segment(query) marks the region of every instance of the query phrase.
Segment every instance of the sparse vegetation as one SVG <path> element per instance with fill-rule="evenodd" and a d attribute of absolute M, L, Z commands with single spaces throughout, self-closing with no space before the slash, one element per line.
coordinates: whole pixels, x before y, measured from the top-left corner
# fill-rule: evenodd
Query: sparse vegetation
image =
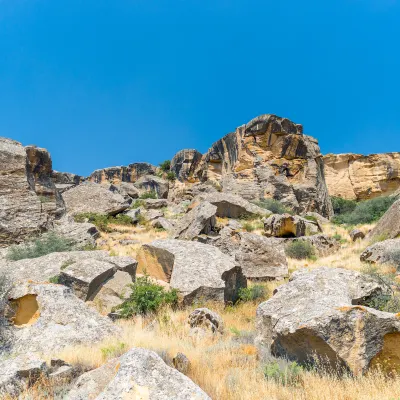
<path fill-rule="evenodd" d="M 255 204 L 262 208 L 264 208 L 270 211 L 274 214 L 284 214 L 286 213 L 293 214 L 293 210 L 292 210 L 277 200 L 273 199 L 263 199 L 261 200 L 255 203 Z"/>
<path fill-rule="evenodd" d="M 76 249 L 76 243 L 70 239 L 60 236 L 59 236 L 52 232 L 45 234 L 40 237 L 35 239 L 30 242 L 21 245 L 11 246 L 6 257 L 10 260 L 15 261 L 23 259 L 34 258 L 40 257 L 50 253 L 59 252 L 71 251 Z"/>
<path fill-rule="evenodd" d="M 132 292 L 128 300 L 116 308 L 121 314 L 122 318 L 129 318 L 135 315 L 146 315 L 150 313 L 156 313 L 163 307 L 167 305 L 176 306 L 178 302 L 178 292 L 174 289 L 167 291 L 160 285 L 153 282 L 149 276 L 145 275 L 145 276 L 137 278 L 135 284 L 131 285 L 132 289 Z"/>
<path fill-rule="evenodd" d="M 66 269 L 69 266 L 75 263 L 75 261 L 71 259 L 68 259 L 70 260 L 65 260 L 67 261 L 63 262 L 60 268 L 62 270 Z"/>
<path fill-rule="evenodd" d="M 171 181 L 175 181 L 176 179 L 176 175 L 173 171 L 169 171 L 166 176 L 167 180 Z"/>
<path fill-rule="evenodd" d="M 303 367 L 302 367 L 295 362 L 290 362 L 283 359 L 277 359 L 273 361 L 266 364 L 264 368 L 264 374 L 266 379 L 274 381 L 285 386 L 291 386 L 296 385 L 300 383 L 303 371 Z"/>
<path fill-rule="evenodd" d="M 136 199 L 131 205 L 130 208 L 133 209 L 134 209 L 144 206 L 144 201 L 140 199 Z"/>
<path fill-rule="evenodd" d="M 104 347 L 101 348 L 102 357 L 105 362 L 109 359 L 118 357 L 125 353 L 128 349 L 126 343 L 122 342 L 117 342 L 116 344 L 112 344 L 108 346 Z"/>
<path fill-rule="evenodd" d="M 162 162 L 159 165 L 160 169 L 164 172 L 169 172 L 171 167 L 171 162 L 170 160 L 166 160 Z"/>
<path fill-rule="evenodd" d="M 301 260 L 307 259 L 314 260 L 316 259 L 316 253 L 314 247 L 309 242 L 301 240 L 297 240 L 289 243 L 285 246 L 285 252 L 287 256 L 294 259 Z"/>
<path fill-rule="evenodd" d="M 264 300 L 268 297 L 268 292 L 266 287 L 262 285 L 255 285 L 245 288 L 241 288 L 239 291 L 239 301 L 241 302 L 260 301 L 260 302 Z"/>
<path fill-rule="evenodd" d="M 155 190 L 151 190 L 146 192 L 145 192 L 141 194 L 139 198 L 142 199 L 156 199 L 158 198 L 157 194 Z"/>
<path fill-rule="evenodd" d="M 396 199 L 395 197 L 380 197 L 369 200 L 367 200 L 357 203 L 353 201 L 336 198 L 332 201 L 334 205 L 335 215 L 332 221 L 337 224 L 350 224 L 348 225 L 367 224 L 379 220 L 390 207 Z"/>
<path fill-rule="evenodd" d="M 109 224 L 125 225 L 132 225 L 133 223 L 132 218 L 125 214 L 121 213 L 115 216 L 110 216 L 105 214 L 87 213 L 81 213 L 74 216 L 75 222 L 84 222 L 86 221 L 92 223 L 101 231 L 106 232 L 110 232 Z"/>
<path fill-rule="evenodd" d="M 252 232 L 256 230 L 263 230 L 264 228 L 264 223 L 260 220 L 244 220 L 244 222 L 242 222 L 242 228 L 248 232 Z"/>

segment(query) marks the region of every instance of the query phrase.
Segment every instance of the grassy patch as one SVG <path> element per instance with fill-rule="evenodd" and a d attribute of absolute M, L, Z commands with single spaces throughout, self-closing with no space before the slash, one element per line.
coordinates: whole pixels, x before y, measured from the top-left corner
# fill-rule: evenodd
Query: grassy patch
<path fill-rule="evenodd" d="M 298 260 L 302 260 L 306 259 L 315 260 L 316 256 L 315 248 L 310 243 L 306 241 L 299 240 L 288 243 L 285 247 L 285 252 L 288 257 L 293 258 Z"/>
<path fill-rule="evenodd" d="M 156 199 L 158 198 L 157 194 L 155 190 L 150 190 L 150 191 L 142 193 L 139 197 L 141 199 Z"/>
<path fill-rule="evenodd" d="M 255 204 L 262 208 L 266 209 L 270 211 L 274 214 L 284 214 L 286 213 L 293 214 L 293 210 L 292 210 L 277 200 L 273 199 L 263 199 L 261 200 L 255 203 Z"/>

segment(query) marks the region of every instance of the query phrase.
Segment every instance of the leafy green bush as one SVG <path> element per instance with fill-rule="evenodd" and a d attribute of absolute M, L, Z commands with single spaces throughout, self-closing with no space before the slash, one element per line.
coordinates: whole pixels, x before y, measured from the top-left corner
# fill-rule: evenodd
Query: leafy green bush
<path fill-rule="evenodd" d="M 395 197 L 381 197 L 373 199 L 364 201 L 357 203 L 353 210 L 349 211 L 336 213 L 333 219 L 333 222 L 339 224 L 348 224 L 352 225 L 372 223 L 373 222 L 379 220 L 390 207 L 396 199 Z"/>
<path fill-rule="evenodd" d="M 333 209 L 335 215 L 346 214 L 352 212 L 356 207 L 357 206 L 357 202 L 353 200 L 347 200 L 340 197 L 331 196 L 331 200 Z"/>
<path fill-rule="evenodd" d="M 248 302 L 266 298 L 268 294 L 268 292 L 266 287 L 261 285 L 255 285 L 245 288 L 241 288 L 239 291 L 239 300 L 242 302 Z"/>
<path fill-rule="evenodd" d="M 300 260 L 306 259 L 310 259 L 312 260 L 316 259 L 316 254 L 315 249 L 312 245 L 312 244 L 306 241 L 299 240 L 297 241 L 293 241 L 289 243 L 285 246 L 285 252 L 288 257 Z"/>
<path fill-rule="evenodd" d="M 254 204 L 258 205 L 258 206 L 262 208 L 264 208 L 270 211 L 274 214 L 283 214 L 287 213 L 291 214 L 294 212 L 289 208 L 287 207 L 277 200 L 273 199 L 262 199 Z"/>
<path fill-rule="evenodd" d="M 167 160 L 163 161 L 163 162 L 159 164 L 160 169 L 165 172 L 171 171 L 170 170 L 171 166 L 171 162 L 170 160 Z"/>
<path fill-rule="evenodd" d="M 145 192 L 142 194 L 141 194 L 139 198 L 142 199 L 157 199 L 157 194 L 155 190 L 150 190 L 152 191 Z"/>
<path fill-rule="evenodd" d="M 166 176 L 167 180 L 171 181 L 175 181 L 176 179 L 176 175 L 173 171 L 169 171 Z"/>
<path fill-rule="evenodd" d="M 301 379 L 301 375 L 303 371 L 303 367 L 302 367 L 295 362 L 288 362 L 285 360 L 278 360 L 267 363 L 264 368 L 264 375 L 266 379 L 275 381 L 280 384 L 285 385 L 291 386 L 300 383 Z"/>
<path fill-rule="evenodd" d="M 155 313 L 160 310 L 163 306 L 167 305 L 176 306 L 178 302 L 178 293 L 176 289 L 172 289 L 167 291 L 161 286 L 151 281 L 149 276 L 145 275 L 145 276 L 137 278 L 135 284 L 131 285 L 132 289 L 132 292 L 129 298 L 123 303 L 115 308 L 115 309 L 120 311 L 123 318 L 129 318 L 135 315 L 145 315 L 151 313 Z"/>
<path fill-rule="evenodd" d="M 110 217 L 109 219 L 110 223 L 112 223 L 122 225 L 132 225 L 133 223 L 132 218 L 125 214 L 121 214 L 123 213 L 119 214 L 114 217 Z"/>
<path fill-rule="evenodd" d="M 30 242 L 20 245 L 12 246 L 9 250 L 7 256 L 8 260 L 18 261 L 16 260 L 35 258 L 43 256 L 50 253 L 59 252 L 71 251 L 76 249 L 76 244 L 73 240 L 63 237 L 59 236 L 52 232 L 50 232 Z"/>

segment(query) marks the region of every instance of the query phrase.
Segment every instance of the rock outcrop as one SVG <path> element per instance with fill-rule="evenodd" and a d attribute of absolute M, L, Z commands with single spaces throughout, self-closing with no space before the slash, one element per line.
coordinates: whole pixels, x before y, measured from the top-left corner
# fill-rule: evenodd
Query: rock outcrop
<path fill-rule="evenodd" d="M 391 239 L 378 242 L 366 248 L 360 256 L 361 261 L 375 264 L 376 263 L 380 264 L 385 263 L 392 263 L 397 266 L 400 266 L 400 238 L 396 239 Z"/>
<path fill-rule="evenodd" d="M 396 314 L 382 312 L 362 305 L 368 298 L 384 293 L 384 289 L 375 281 L 357 272 L 337 268 L 321 267 L 310 271 L 295 271 L 289 283 L 277 288 L 273 297 L 259 306 L 257 310 L 257 344 L 263 352 L 286 358 L 302 363 L 318 362 L 326 365 L 328 369 L 340 372 L 350 372 L 356 375 L 362 374 L 372 367 L 380 365 L 384 368 L 400 367 L 400 352 L 398 346 L 394 345 L 400 339 L 400 321 Z"/>
<path fill-rule="evenodd" d="M 325 168 L 325 177 L 328 189 L 330 195 L 340 197 L 351 200 L 362 200 L 391 195 L 400 189 L 400 153 L 394 153 L 374 154 L 366 156 L 362 155 L 349 153 L 350 154 L 329 154 L 323 157 Z"/>
<path fill-rule="evenodd" d="M 108 183 L 117 184 L 121 182 L 135 182 L 143 176 L 148 175 L 155 175 L 157 168 L 149 163 L 134 163 L 127 166 L 113 167 L 106 168 L 97 170 L 92 173 L 88 179 L 92 182 L 97 183 Z"/>
<path fill-rule="evenodd" d="M 315 211 L 325 217 L 331 217 L 333 213 L 324 176 L 324 164 L 317 140 L 309 136 L 303 135 L 302 126 L 294 123 L 287 119 L 268 114 L 265 114 L 254 119 L 217 141 L 203 157 L 193 176 L 202 182 L 210 180 L 218 183 L 222 188 L 223 192 L 240 195 L 249 200 L 258 200 L 264 198 L 274 198 L 293 208 L 296 212 L 303 213 L 310 211 Z"/>
<path fill-rule="evenodd" d="M 207 308 L 200 308 L 196 309 L 189 314 L 188 321 L 191 328 L 198 328 L 205 329 L 213 333 L 224 333 L 224 324 L 222 318 L 218 314 Z"/>
<path fill-rule="evenodd" d="M 175 154 L 171 161 L 171 171 L 174 172 L 178 180 L 183 181 L 194 181 L 194 173 L 202 157 L 202 154 L 196 150 L 192 149 L 184 149 Z"/>
<path fill-rule="evenodd" d="M 93 213 L 113 215 L 117 214 L 129 208 L 129 203 L 120 194 L 111 192 L 106 186 L 90 182 L 86 182 L 73 188 L 63 193 L 63 197 L 67 212 L 72 215 L 91 212 Z"/>
<path fill-rule="evenodd" d="M 57 192 L 51 177 L 52 165 L 50 155 L 46 150 L 30 146 L 25 148 L 18 142 L 0 137 L 0 247 L 5 247 L 12 244 L 22 242 L 31 236 L 39 233 L 48 229 L 54 219 L 60 217 L 64 211 L 63 204 Z"/>
<path fill-rule="evenodd" d="M 368 235 L 369 238 L 374 238 L 378 237 L 380 239 L 392 239 L 400 237 L 400 199 L 396 201 L 382 217 L 372 231 Z"/>
<path fill-rule="evenodd" d="M 297 215 L 293 216 L 289 214 L 274 214 L 267 218 L 264 222 L 264 227 L 265 235 L 271 237 L 280 237 L 285 238 L 306 236 L 318 234 L 321 231 L 317 223 L 298 216 Z"/>
<path fill-rule="evenodd" d="M 101 367 L 80 376 L 72 389 L 67 396 L 67 400 L 82 400 L 86 399 L 111 400 L 119 399 L 180 400 L 211 400 L 206 394 L 186 376 L 165 364 L 163 360 L 154 352 L 140 348 L 133 348 L 117 359 L 113 359 Z"/>
<path fill-rule="evenodd" d="M 169 190 L 169 182 L 164 179 L 154 175 L 146 175 L 143 176 L 135 182 L 135 186 L 142 192 L 155 192 L 159 199 L 167 199 Z"/>
<path fill-rule="evenodd" d="M 142 246 L 137 256 L 139 272 L 146 271 L 151 277 L 170 283 L 171 288 L 178 289 L 184 299 L 185 305 L 201 299 L 223 302 L 235 302 L 238 297 L 238 292 L 241 287 L 246 287 L 247 283 L 240 267 L 236 266 L 232 258 L 224 254 L 218 249 L 212 246 L 200 243 L 169 239 L 171 240 L 157 240 Z"/>

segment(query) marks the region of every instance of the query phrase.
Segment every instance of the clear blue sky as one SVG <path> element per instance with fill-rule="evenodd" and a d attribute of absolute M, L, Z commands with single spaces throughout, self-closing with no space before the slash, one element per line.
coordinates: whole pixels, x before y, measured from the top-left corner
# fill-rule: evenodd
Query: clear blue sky
<path fill-rule="evenodd" d="M 238 126 L 263 113 L 274 113 L 304 124 L 305 133 L 318 138 L 323 152 L 351 152 L 364 153 L 400 151 L 400 0 L 259 0 L 79 0 L 0 0 L 0 135 L 46 148 L 51 152 L 55 169 L 87 175 L 94 169 L 143 161 L 156 164 L 171 157 L 181 148 L 196 148 L 204 153 L 215 141 Z"/>

